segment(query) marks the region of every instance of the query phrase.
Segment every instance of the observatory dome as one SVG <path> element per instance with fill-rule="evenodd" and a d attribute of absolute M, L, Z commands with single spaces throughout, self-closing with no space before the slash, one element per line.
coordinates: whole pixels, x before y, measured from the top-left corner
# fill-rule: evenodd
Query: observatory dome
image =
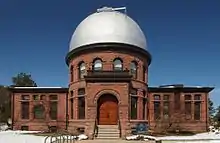
<path fill-rule="evenodd" d="M 90 15 L 81 22 L 77 27 L 75 31 L 72 36 L 70 43 L 69 51 L 71 51 L 82 46 L 91 45 L 89 44 L 109 43 L 121 43 L 136 46 L 143 49 L 147 49 L 146 39 L 144 34 L 139 26 L 135 21 L 125 14 L 121 12 L 113 10 L 109 10 L 109 8 L 106 9 L 108 10 L 103 10 L 97 11 L 97 12 Z"/>

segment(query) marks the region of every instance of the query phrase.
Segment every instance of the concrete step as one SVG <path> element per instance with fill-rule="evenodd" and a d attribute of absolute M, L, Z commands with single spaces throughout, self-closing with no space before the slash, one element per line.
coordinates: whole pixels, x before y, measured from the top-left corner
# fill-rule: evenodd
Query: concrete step
<path fill-rule="evenodd" d="M 99 134 L 120 134 L 120 131 L 113 131 L 115 132 L 110 131 L 106 131 L 104 132 L 98 131 Z"/>
<path fill-rule="evenodd" d="M 97 139 L 109 139 L 111 140 L 116 139 L 120 139 L 120 132 L 118 128 L 118 125 L 98 125 L 98 134 L 96 138 Z"/>
<path fill-rule="evenodd" d="M 121 136 L 118 134 L 98 134 L 97 138 L 98 137 L 115 137 L 119 138 Z"/>
<path fill-rule="evenodd" d="M 100 136 L 96 137 L 96 139 L 105 140 L 110 140 L 121 139 L 118 137 L 108 137 L 110 136 L 106 137 L 98 137 Z"/>
<path fill-rule="evenodd" d="M 118 129 L 100 129 L 99 127 L 98 132 L 118 132 L 120 130 Z"/>
<path fill-rule="evenodd" d="M 105 128 L 118 129 L 118 125 L 98 125 L 98 128 Z"/>

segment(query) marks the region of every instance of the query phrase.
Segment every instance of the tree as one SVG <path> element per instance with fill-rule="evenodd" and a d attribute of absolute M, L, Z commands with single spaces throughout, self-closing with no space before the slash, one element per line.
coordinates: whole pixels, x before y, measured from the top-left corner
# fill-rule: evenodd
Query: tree
<path fill-rule="evenodd" d="M 215 112 L 215 108 L 212 106 L 214 105 L 211 99 L 209 97 L 208 99 L 208 103 L 209 115 L 212 116 L 213 116 Z"/>
<path fill-rule="evenodd" d="M 214 121 L 216 122 L 218 127 L 220 126 L 220 107 L 219 105 L 216 109 L 216 113 L 214 117 Z"/>
<path fill-rule="evenodd" d="M 8 118 L 10 118 L 11 114 L 11 106 L 10 93 L 7 87 L 5 86 L 0 85 L 0 99 L 1 97 L 0 104 L 0 122 L 7 122 Z"/>
<path fill-rule="evenodd" d="M 14 77 L 12 77 L 12 81 L 13 85 L 11 86 L 18 86 L 16 87 L 22 86 L 31 87 L 35 87 L 38 85 L 36 83 L 32 78 L 30 74 L 27 74 L 22 72 L 18 74 Z"/>

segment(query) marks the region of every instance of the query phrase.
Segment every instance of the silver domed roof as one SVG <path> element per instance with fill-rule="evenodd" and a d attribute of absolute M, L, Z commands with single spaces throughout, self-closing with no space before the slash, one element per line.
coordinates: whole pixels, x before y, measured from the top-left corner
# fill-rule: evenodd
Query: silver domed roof
<path fill-rule="evenodd" d="M 106 10 L 108 11 L 97 11 L 97 12 L 90 15 L 81 22 L 77 27 L 74 33 L 73 34 L 71 39 L 69 51 L 71 51 L 79 47 L 88 45 L 92 44 L 105 43 L 120 43 L 132 45 L 145 49 L 147 49 L 147 45 L 145 36 L 137 23 L 128 16 L 127 15 L 117 11 L 112 10 L 112 11 Z"/>

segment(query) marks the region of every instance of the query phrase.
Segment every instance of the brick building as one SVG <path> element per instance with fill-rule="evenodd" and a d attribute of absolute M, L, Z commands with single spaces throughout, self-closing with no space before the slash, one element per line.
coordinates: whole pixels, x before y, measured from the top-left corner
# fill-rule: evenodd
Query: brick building
<path fill-rule="evenodd" d="M 92 139 L 99 128 L 110 127 L 117 127 L 120 136 L 123 137 L 131 133 L 133 128 L 138 123 L 143 123 L 148 125 L 152 131 L 161 132 L 170 130 L 191 131 L 201 132 L 206 131 L 209 124 L 208 117 L 208 100 L 209 92 L 214 89 L 211 87 L 186 87 L 182 85 L 174 85 L 154 87 L 148 87 L 148 67 L 151 62 L 151 56 L 147 49 L 146 39 L 142 31 L 137 23 L 125 14 L 110 8 L 102 8 L 82 21 L 76 29 L 71 39 L 69 52 L 66 57 L 66 62 L 69 68 L 69 88 L 53 87 L 19 87 L 9 88 L 12 92 L 12 117 L 14 129 L 36 130 L 61 129 L 65 129 L 72 132 L 82 130 Z"/>

